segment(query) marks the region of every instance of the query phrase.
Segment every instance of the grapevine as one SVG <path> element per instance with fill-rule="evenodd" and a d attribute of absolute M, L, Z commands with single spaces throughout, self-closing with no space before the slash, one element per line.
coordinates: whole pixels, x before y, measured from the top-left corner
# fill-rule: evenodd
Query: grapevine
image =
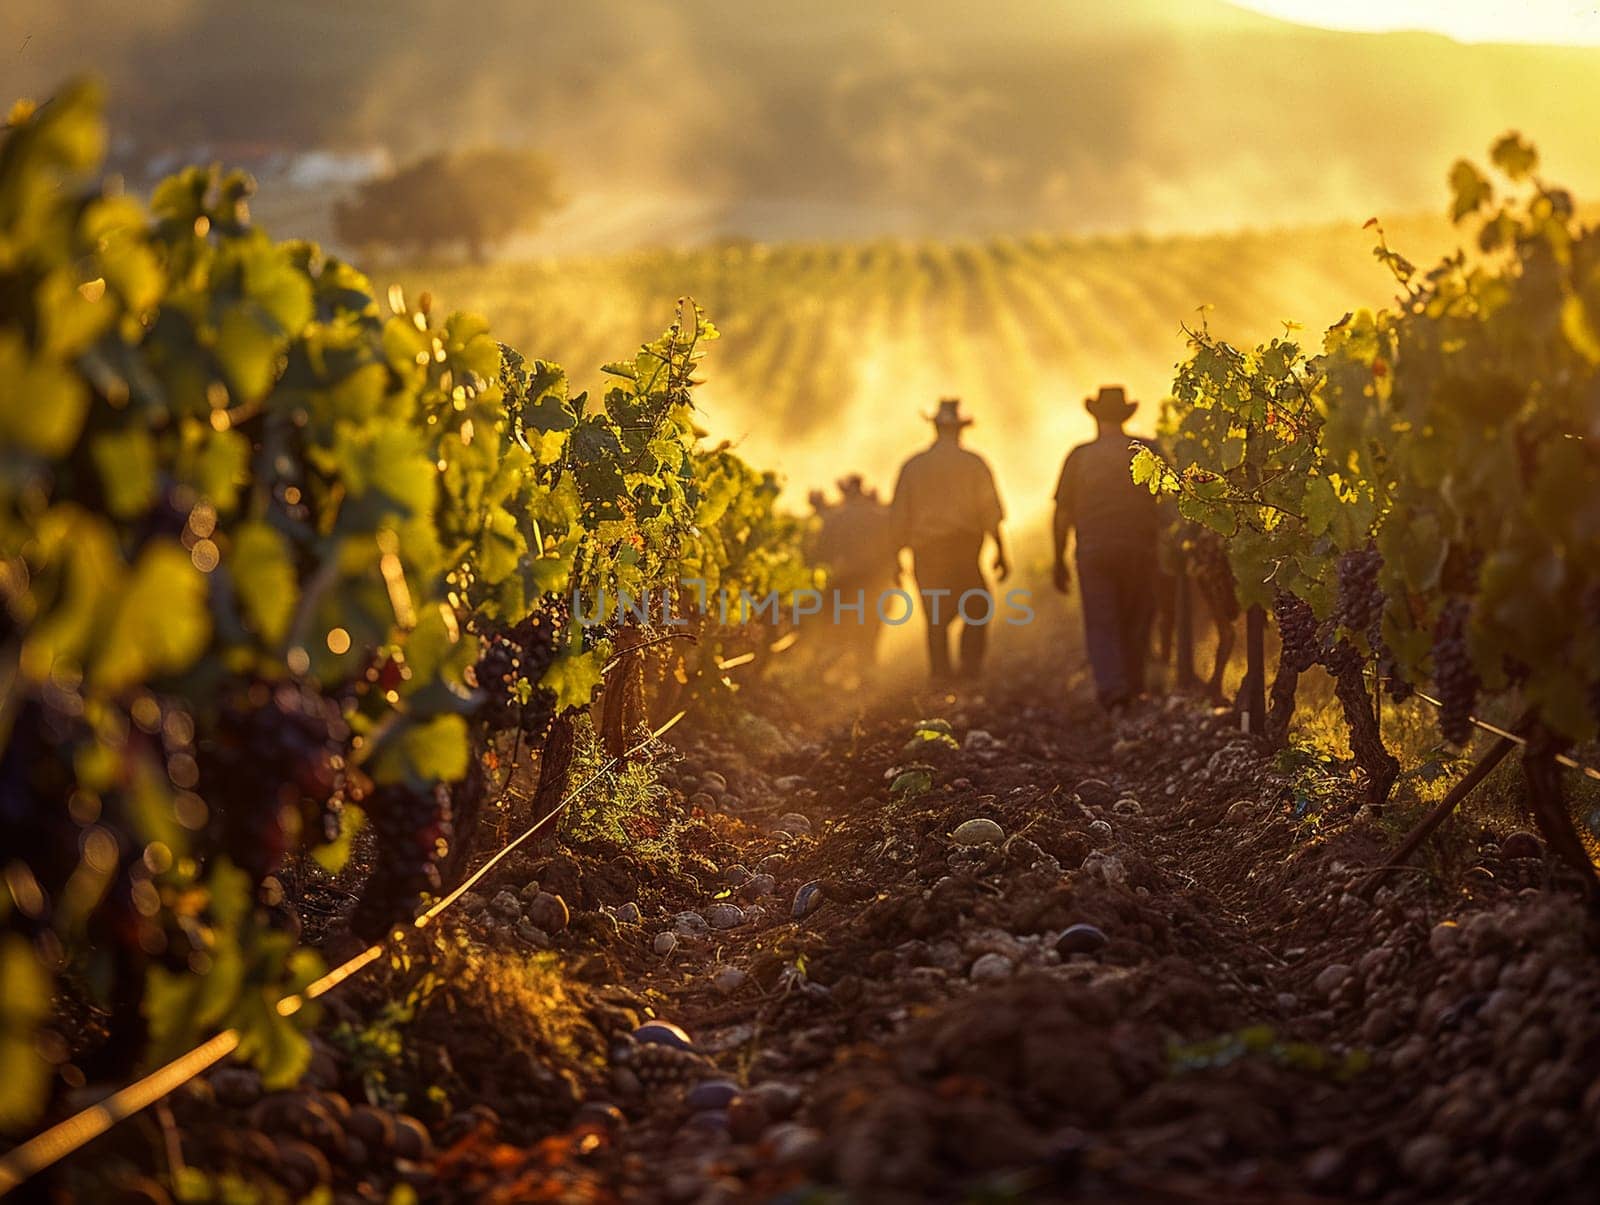
<path fill-rule="evenodd" d="M 406 919 L 468 846 L 482 788 L 481 759 L 496 733 L 515 726 L 542 747 L 594 699 L 610 652 L 610 631 L 567 621 L 567 597 L 656 589 L 745 563 L 785 566 L 800 581 L 798 529 L 735 495 L 757 473 L 725 449 L 704 450 L 691 413 L 700 358 L 716 330 L 689 300 L 665 335 L 606 368 L 612 382 L 598 408 L 567 392 L 563 371 L 502 346 L 476 315 L 437 312 L 429 295 L 376 290 L 357 269 L 307 243 L 274 243 L 250 222 L 248 176 L 192 167 L 155 187 L 147 206 L 97 182 L 105 140 L 97 89 L 76 84 L 9 126 L 0 149 L 0 395 L 0 631 L 11 667 L 0 761 L 0 834 L 28 905 L 0 916 L 5 933 L 36 942 L 38 967 L 96 986 L 100 1009 L 139 1022 L 124 1045 L 133 1057 L 162 1058 L 216 1027 L 236 1028 L 271 1087 L 289 1083 L 307 1051 L 298 1024 L 258 1003 L 314 976 L 316 956 L 295 947 L 274 876 L 298 854 L 337 871 L 364 816 L 370 822 L 374 869 L 352 922 L 366 936 Z M 31 1051 L 34 1013 L 7 1012 L 0 1042 Z M 49 1084 L 27 1080 L 24 1113 L 43 1108 Z M 736 534 L 725 517 L 760 515 Z M 206 1008 L 184 1004 L 204 980 Z"/>

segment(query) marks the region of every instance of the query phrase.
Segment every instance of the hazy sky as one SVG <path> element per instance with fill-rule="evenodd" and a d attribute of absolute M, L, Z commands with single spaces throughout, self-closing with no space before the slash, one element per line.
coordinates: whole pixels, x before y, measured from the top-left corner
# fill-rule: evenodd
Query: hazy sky
<path fill-rule="evenodd" d="M 1595 0 L 1232 0 L 1242 6 L 1287 19 L 1330 28 L 1373 31 L 1430 30 L 1467 42 L 1510 42 L 1600 45 L 1600 3 Z"/>

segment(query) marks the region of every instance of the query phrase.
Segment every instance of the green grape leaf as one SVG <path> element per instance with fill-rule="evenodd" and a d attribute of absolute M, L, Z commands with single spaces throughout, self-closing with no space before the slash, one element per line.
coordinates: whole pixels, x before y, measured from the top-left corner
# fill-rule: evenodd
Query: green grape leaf
<path fill-rule="evenodd" d="M 1600 327 L 1594 319 L 1582 295 L 1574 293 L 1564 299 L 1561 309 L 1561 330 L 1568 344 L 1591 365 L 1600 366 Z"/>
<path fill-rule="evenodd" d="M 0 444 L 47 457 L 63 457 L 77 442 L 89 407 L 89 392 L 82 378 L 63 365 L 42 359 L 32 359 L 20 331 L 0 330 Z"/>
<path fill-rule="evenodd" d="M 143 680 L 147 675 L 183 670 L 205 649 L 211 630 L 205 577 L 192 564 L 189 554 L 176 542 L 152 541 L 147 544 L 117 600 L 109 627 L 100 643 L 92 674 L 98 686 L 111 692 Z"/>
<path fill-rule="evenodd" d="M 267 327 L 245 305 L 235 305 L 224 313 L 218 327 L 215 349 L 218 362 L 233 394 L 243 400 L 255 400 L 265 395 L 273 382 L 282 341 L 278 333 Z"/>
<path fill-rule="evenodd" d="M 539 683 L 556 694 L 556 708 L 558 712 L 567 708 L 587 706 L 603 681 L 604 645 L 588 651 L 580 651 L 570 648 L 549 665 Z"/>
<path fill-rule="evenodd" d="M 1178 500 L 1179 513 L 1182 517 L 1198 523 L 1223 536 L 1232 536 L 1238 528 L 1237 517 L 1229 507 L 1197 498 L 1185 492 Z"/>
<path fill-rule="evenodd" d="M 1476 212 L 1493 199 L 1493 189 L 1490 183 L 1475 166 L 1465 160 L 1458 160 L 1452 167 L 1449 178 L 1453 199 L 1450 216 L 1453 222 L 1459 222 L 1463 217 Z"/>
<path fill-rule="evenodd" d="M 415 785 L 458 781 L 467 773 L 469 758 L 467 723 L 460 715 L 439 715 L 427 720 L 404 722 L 385 739 L 373 760 L 374 776 L 381 781 L 394 782 L 410 781 Z"/>
<path fill-rule="evenodd" d="M 149 431 L 141 426 L 130 426 L 119 430 L 108 431 L 94 437 L 91 448 L 109 512 L 116 518 L 127 519 L 146 513 L 155 502 L 160 489 L 156 461 L 156 443 Z"/>
<path fill-rule="evenodd" d="M 1537 166 L 1539 157 L 1536 149 L 1515 132 L 1509 132 L 1496 141 L 1491 148 L 1491 158 L 1494 164 L 1512 180 L 1519 180 L 1530 174 Z"/>
<path fill-rule="evenodd" d="M 365 812 L 358 806 L 347 801 L 339 811 L 339 834 L 333 841 L 317 845 L 311 850 L 311 856 L 323 870 L 330 874 L 339 874 L 348 863 L 354 839 L 366 822 Z"/>
<path fill-rule="evenodd" d="M 17 933 L 0 936 L 0 982 L 6 986 L 0 997 L 0 1129 L 12 1130 L 34 1122 L 46 1101 L 52 1068 L 35 1045 L 36 1030 L 51 1013 L 51 979 L 37 959 L 29 942 Z"/>
<path fill-rule="evenodd" d="M 252 520 L 240 526 L 231 533 L 227 565 L 245 615 L 255 630 L 266 643 L 276 646 L 285 637 L 299 597 L 299 589 L 294 562 L 289 544 L 282 534 L 265 522 Z"/>

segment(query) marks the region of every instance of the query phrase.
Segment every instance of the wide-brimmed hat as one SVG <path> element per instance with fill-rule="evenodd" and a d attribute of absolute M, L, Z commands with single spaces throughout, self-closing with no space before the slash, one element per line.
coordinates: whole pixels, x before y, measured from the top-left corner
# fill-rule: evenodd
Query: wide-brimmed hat
<path fill-rule="evenodd" d="M 1118 422 L 1126 421 L 1136 410 L 1139 403 L 1128 401 L 1124 386 L 1102 386 L 1095 397 L 1085 399 L 1085 408 L 1092 416 L 1103 421 Z"/>
<path fill-rule="evenodd" d="M 944 398 L 939 401 L 937 410 L 933 415 L 927 416 L 937 427 L 965 427 L 971 425 L 974 420 L 960 413 L 960 400 L 956 398 Z"/>

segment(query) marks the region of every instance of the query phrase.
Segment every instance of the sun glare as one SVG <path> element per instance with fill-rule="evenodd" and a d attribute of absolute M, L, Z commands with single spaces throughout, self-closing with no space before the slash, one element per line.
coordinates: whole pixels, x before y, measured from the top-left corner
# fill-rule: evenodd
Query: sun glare
<path fill-rule="evenodd" d="M 1490 42 L 1562 45 L 1600 45 L 1600 4 L 1590 0 L 1338 0 L 1233 0 L 1241 6 L 1291 21 L 1341 30 L 1378 31 L 1410 30 L 1436 32 L 1463 42 Z"/>

